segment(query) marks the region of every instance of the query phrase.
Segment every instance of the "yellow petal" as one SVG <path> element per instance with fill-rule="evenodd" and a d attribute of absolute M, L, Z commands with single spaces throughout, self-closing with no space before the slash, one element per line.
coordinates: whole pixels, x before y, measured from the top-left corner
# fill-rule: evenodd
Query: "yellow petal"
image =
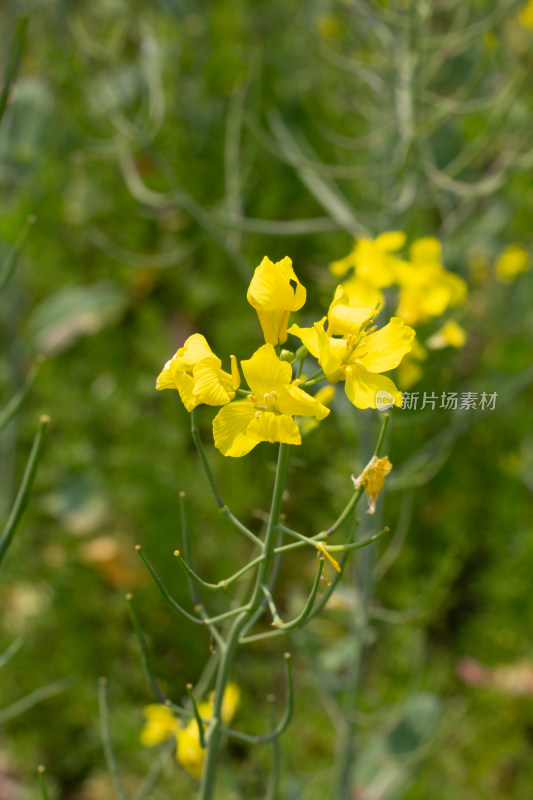
<path fill-rule="evenodd" d="M 183 347 L 176 354 L 180 363 L 184 365 L 188 368 L 192 368 L 200 361 L 206 358 L 212 358 L 216 360 L 219 366 L 221 366 L 221 362 L 212 351 L 203 335 L 199 334 L 194 334 L 186 340 Z"/>
<path fill-rule="evenodd" d="M 372 318 L 376 314 L 376 310 L 372 308 L 356 308 L 350 307 L 347 296 L 343 290 L 342 286 L 338 286 L 335 293 L 334 299 L 330 306 L 328 313 L 328 336 L 340 335 L 342 336 L 350 334 L 357 336 L 361 330 Z"/>
<path fill-rule="evenodd" d="M 526 271 L 530 268 L 528 252 L 522 246 L 514 244 L 507 247 L 500 256 L 495 264 L 496 276 L 502 282 L 512 282 L 520 272 Z"/>
<path fill-rule="evenodd" d="M 259 266 L 255 271 L 247 293 L 248 302 L 255 308 L 259 308 L 266 311 L 285 310 L 296 311 L 304 305 L 306 298 L 306 290 L 299 281 L 292 267 L 291 259 L 287 257 L 274 264 L 266 255 Z"/>
<path fill-rule="evenodd" d="M 352 475 L 352 480 L 356 489 L 363 485 L 369 504 L 368 514 L 374 514 L 375 508 L 375 503 L 378 496 L 383 489 L 385 478 L 392 469 L 392 465 L 387 456 L 380 458 L 374 455 L 361 474 L 357 479 Z"/>
<path fill-rule="evenodd" d="M 258 349 L 249 360 L 241 361 L 242 371 L 249 386 L 260 404 L 265 395 L 278 391 L 282 386 L 291 383 L 292 369 L 289 363 L 279 360 L 272 344 L 265 344 Z"/>
<path fill-rule="evenodd" d="M 145 707 L 143 710 L 146 722 L 140 734 L 140 740 L 143 745 L 150 747 L 155 746 L 167 740 L 175 731 L 179 724 L 172 712 L 168 707 L 162 704 L 152 704 Z"/>
<path fill-rule="evenodd" d="M 317 332 L 319 350 L 319 363 L 324 371 L 329 381 L 335 382 L 341 379 L 343 375 L 342 365 L 347 355 L 349 343 L 344 339 L 336 339 L 329 336 L 317 322 L 315 325 Z"/>
<path fill-rule="evenodd" d="M 180 398 L 188 412 L 189 412 L 197 406 L 199 402 L 194 393 L 194 380 L 192 376 L 183 371 L 184 372 L 176 372 L 175 377 L 175 382 Z"/>
<path fill-rule="evenodd" d="M 257 445 L 258 441 L 256 437 L 252 438 L 247 433 L 248 427 L 255 416 L 256 410 L 251 402 L 244 400 L 225 405 L 218 413 L 213 421 L 214 445 L 226 456 L 239 457 L 243 456 L 249 452 Z"/>
<path fill-rule="evenodd" d="M 361 409 L 372 408 L 376 408 L 376 395 L 378 391 L 385 392 L 391 396 L 391 400 L 396 406 L 400 406 L 402 401 L 402 394 L 391 380 L 385 376 L 368 371 L 365 367 L 357 363 L 346 368 L 346 382 L 345 386 L 346 394 L 350 401 L 357 407 Z"/>
<path fill-rule="evenodd" d="M 229 682 L 226 686 L 222 702 L 221 713 L 222 720 L 225 725 L 229 724 L 233 718 L 240 703 L 240 697 L 241 693 L 239 688 L 235 683 Z"/>
<path fill-rule="evenodd" d="M 392 317 L 389 323 L 379 330 L 365 337 L 358 348 L 364 355 L 357 355 L 357 359 L 369 370 L 373 372 L 384 372 L 394 368 L 399 364 L 405 354 L 412 349 L 412 341 L 416 332 L 411 328 L 399 317 Z"/>
<path fill-rule="evenodd" d="M 156 390 L 171 389 L 177 389 L 175 377 L 178 371 L 184 372 L 186 368 L 177 361 L 177 352 L 171 359 L 167 361 L 157 378 L 156 383 Z"/>
<path fill-rule="evenodd" d="M 460 349 L 465 344 L 467 336 L 465 331 L 455 320 L 448 320 L 441 329 L 431 336 L 427 341 L 427 346 L 431 349 L 441 349 L 447 346 L 452 346 Z"/>
<path fill-rule="evenodd" d="M 406 239 L 406 234 L 400 231 L 389 231 L 377 236 L 374 243 L 382 250 L 386 252 L 395 252 L 399 250 L 404 246 Z"/>
<path fill-rule="evenodd" d="M 332 273 L 334 275 L 338 277 L 343 277 L 351 268 L 355 266 L 354 251 L 352 250 L 348 255 L 341 259 L 334 261 L 329 264 L 329 269 Z"/>
<path fill-rule="evenodd" d="M 188 724 L 186 728 L 176 731 L 176 745 L 177 743 L 176 755 L 177 761 L 192 775 L 199 780 L 202 774 L 206 751 L 200 745 L 196 720 L 192 720 Z"/>
<path fill-rule="evenodd" d="M 266 441 L 271 443 L 278 442 L 297 445 L 301 444 L 301 437 L 298 427 L 290 415 L 278 414 L 268 411 L 261 411 L 254 418 L 248 427 L 247 433 L 251 437 L 255 437 L 256 443 L 260 441 Z"/>
<path fill-rule="evenodd" d="M 413 241 L 409 250 L 410 257 L 415 262 L 421 262 L 440 263 L 441 259 L 442 247 L 440 241 L 433 237 L 422 237 Z"/>
<path fill-rule="evenodd" d="M 198 403 L 202 403 L 213 406 L 217 406 L 226 404 L 236 395 L 232 388 L 232 376 L 225 372 L 214 364 L 211 359 L 205 359 L 194 367 L 193 374 L 194 383 L 193 390 L 194 395 Z"/>
<path fill-rule="evenodd" d="M 313 328 L 302 328 L 294 323 L 288 330 L 288 332 L 300 338 L 303 344 L 315 358 L 319 358 L 319 350 L 316 325 L 320 325 L 323 328 L 326 318 L 325 316 L 318 324 L 317 322 Z"/>
<path fill-rule="evenodd" d="M 376 287 L 369 281 L 355 275 L 341 284 L 344 292 L 348 298 L 348 305 L 352 307 L 374 308 L 378 308 L 384 303 L 384 296 L 382 291 Z"/>
<path fill-rule="evenodd" d="M 233 390 L 239 388 L 241 382 L 241 378 L 236 357 L 232 354 L 230 357 L 231 366 L 232 384 Z"/>
<path fill-rule="evenodd" d="M 291 416 L 296 415 L 308 417 L 311 416 L 319 420 L 323 419 L 330 413 L 329 409 L 315 398 L 295 385 L 283 386 L 279 393 L 276 407 L 283 413 Z"/>

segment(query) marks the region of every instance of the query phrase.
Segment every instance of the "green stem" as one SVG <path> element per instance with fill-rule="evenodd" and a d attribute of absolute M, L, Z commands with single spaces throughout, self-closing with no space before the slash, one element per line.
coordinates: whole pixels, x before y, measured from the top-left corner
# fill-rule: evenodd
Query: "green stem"
<path fill-rule="evenodd" d="M 222 514 L 241 532 L 258 546 L 263 549 L 263 542 L 235 517 L 222 499 L 213 472 L 209 463 L 205 449 L 202 442 L 196 421 L 195 408 L 190 412 L 191 420 L 191 428 L 192 436 L 200 458 L 205 475 L 213 497 Z"/>
<path fill-rule="evenodd" d="M 101 740 L 108 769 L 115 788 L 116 795 L 119 800 L 129 800 L 128 796 L 125 790 L 113 746 L 110 727 L 106 687 L 107 683 L 107 679 L 103 677 L 99 679 L 98 690 L 98 695 L 100 718 Z"/>
<path fill-rule="evenodd" d="M 224 695 L 239 644 L 239 640 L 242 630 L 260 607 L 263 597 L 262 585 L 266 582 L 273 559 L 279 519 L 290 454 L 290 446 L 282 443 L 279 447 L 279 453 L 269 519 L 264 544 L 263 559 L 258 566 L 256 580 L 251 597 L 246 609 L 236 617 L 228 633 L 224 649 L 221 653 L 214 694 L 213 709 L 208 735 L 207 749 L 199 793 L 199 800 L 213 800 L 215 789 L 215 777 L 218 752 L 223 734 L 222 705 Z"/>
<path fill-rule="evenodd" d="M 10 545 L 21 518 L 27 505 L 33 484 L 38 465 L 42 452 L 45 436 L 50 420 L 47 415 L 43 415 L 40 419 L 38 431 L 35 436 L 30 454 L 19 490 L 10 514 L 5 526 L 0 542 L 0 565 Z"/>
<path fill-rule="evenodd" d="M 45 771 L 46 771 L 44 766 L 40 765 L 37 769 L 37 771 L 41 793 L 42 800 L 49 800 L 49 797 L 47 789 L 45 775 Z"/>

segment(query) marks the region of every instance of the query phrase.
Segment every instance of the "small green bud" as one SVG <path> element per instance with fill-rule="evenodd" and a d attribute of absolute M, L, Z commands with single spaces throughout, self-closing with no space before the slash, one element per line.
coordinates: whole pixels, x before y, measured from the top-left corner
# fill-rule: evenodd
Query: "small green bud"
<path fill-rule="evenodd" d="M 307 356 L 308 352 L 307 348 L 303 345 L 297 350 L 296 355 L 297 360 L 302 360 Z"/>
<path fill-rule="evenodd" d="M 292 364 L 295 358 L 294 355 L 295 354 L 290 351 L 285 349 L 282 349 L 280 355 L 280 360 L 288 362 Z"/>

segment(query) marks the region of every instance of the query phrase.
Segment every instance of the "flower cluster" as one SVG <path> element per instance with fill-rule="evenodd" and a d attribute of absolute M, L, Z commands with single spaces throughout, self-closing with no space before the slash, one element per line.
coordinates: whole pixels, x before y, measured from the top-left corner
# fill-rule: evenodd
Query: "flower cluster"
<path fill-rule="evenodd" d="M 407 258 L 401 256 L 400 251 L 405 247 L 406 237 L 402 231 L 390 231 L 377 236 L 374 240 L 366 238 L 356 240 L 351 251 L 346 257 L 330 264 L 330 272 L 344 280 L 341 285 L 350 302 L 371 305 L 385 303 L 384 288 L 396 291 L 396 315 L 410 325 L 416 327 L 441 317 L 450 309 L 464 304 L 467 296 L 467 284 L 461 277 L 446 270 L 442 263 L 442 250 L 440 242 L 435 237 L 424 237 L 414 240 L 409 248 Z M 428 338 L 425 344 L 431 350 L 450 346 L 460 349 L 466 341 L 466 333 L 456 320 L 449 319 Z M 404 360 L 400 372 L 402 383 L 409 388 L 421 375 L 420 363 L 427 357 L 426 349 L 417 339 L 414 343 L 408 358 Z"/>
<path fill-rule="evenodd" d="M 298 279 L 288 256 L 275 264 L 266 256 L 254 272 L 246 298 L 257 312 L 266 342 L 249 359 L 240 361 L 240 368 L 249 388 L 241 390 L 241 374 L 235 356 L 230 356 L 231 372 L 225 372 L 220 361 L 201 334 L 193 334 L 166 364 L 157 379 L 156 389 L 176 389 L 187 410 L 192 411 L 199 403 L 222 407 L 213 421 L 214 445 L 226 456 L 240 457 L 248 453 L 261 441 L 301 444 L 301 432 L 295 418 L 313 418 L 315 424 L 331 413 L 325 403 L 305 390 L 307 386 L 326 380 L 332 383 L 343 381 L 348 399 L 359 409 L 376 408 L 376 393 L 384 390 L 393 396 L 395 405 L 401 406 L 402 395 L 391 379 L 381 374 L 395 368 L 412 347 L 414 331 L 397 315 L 378 331 L 373 322 L 379 307 L 363 304 L 343 286 L 338 286 L 326 317 L 310 327 L 288 326 L 290 313 L 303 308 L 307 292 Z M 308 352 L 317 359 L 320 371 L 309 380 L 294 376 L 292 364 L 299 360 L 290 353 L 279 354 L 279 345 L 285 343 L 289 333 L 299 338 Z M 390 241 L 382 251 L 378 282 L 387 285 L 394 260 L 390 253 L 392 248 Z M 325 395 L 330 401 L 331 391 Z"/>
<path fill-rule="evenodd" d="M 145 724 L 140 735 L 141 743 L 149 747 L 156 746 L 173 737 L 176 741 L 176 757 L 178 762 L 197 779 L 201 778 L 205 756 L 205 749 L 201 745 L 197 721 L 193 716 L 185 726 L 175 717 L 171 709 L 163 704 L 152 704 L 144 707 Z M 240 691 L 237 685 L 229 682 L 224 693 L 221 711 L 222 722 L 226 725 L 230 723 L 238 707 L 240 700 Z M 213 711 L 213 692 L 206 701 L 198 704 L 198 713 L 203 722 L 208 723 Z"/>

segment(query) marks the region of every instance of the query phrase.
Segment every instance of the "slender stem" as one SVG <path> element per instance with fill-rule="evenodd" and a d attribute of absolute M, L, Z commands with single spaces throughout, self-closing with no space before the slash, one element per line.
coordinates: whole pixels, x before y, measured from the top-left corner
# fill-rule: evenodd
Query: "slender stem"
<path fill-rule="evenodd" d="M 280 444 L 279 448 L 278 461 L 268 524 L 264 542 L 263 559 L 259 564 L 255 583 L 247 608 L 237 616 L 228 632 L 218 669 L 215 687 L 212 717 L 208 737 L 208 744 L 200 787 L 199 800 L 212 800 L 215 789 L 215 773 L 219 747 L 223 733 L 222 714 L 221 716 L 223 698 L 238 647 L 241 634 L 245 626 L 254 616 L 261 605 L 263 597 L 262 586 L 266 581 L 274 554 L 277 530 L 290 453 L 290 445 Z"/>
<path fill-rule="evenodd" d="M 173 599 L 169 593 L 146 556 L 143 551 L 140 545 L 136 545 L 135 549 L 136 549 L 151 575 L 162 596 L 174 611 L 185 617 L 188 620 L 197 624 L 204 624 L 204 620 L 192 615 Z"/>
<path fill-rule="evenodd" d="M 35 436 L 30 454 L 19 490 L 0 540 L 0 565 L 10 545 L 18 525 L 27 505 L 35 477 L 38 465 L 42 452 L 45 436 L 50 420 L 46 414 L 40 418 L 38 431 Z"/>
<path fill-rule="evenodd" d="M 99 678 L 98 693 L 100 719 L 101 737 L 106 763 L 114 785 L 116 794 L 119 800 L 129 800 L 128 796 L 125 790 L 113 747 L 110 728 L 106 688 L 107 682 L 107 678 Z"/>
<path fill-rule="evenodd" d="M 262 590 L 269 609 L 272 616 L 272 625 L 277 628 L 281 627 L 283 623 L 279 615 L 272 595 L 268 586 L 264 583 L 261 587 Z"/>
<path fill-rule="evenodd" d="M 193 685 L 189 683 L 186 686 L 187 693 L 192 706 L 198 729 L 199 744 L 202 749 L 205 749 L 206 746 L 204 728 L 204 724 L 201 718 L 199 711 L 193 691 Z"/>
<path fill-rule="evenodd" d="M 285 710 L 282 718 L 276 727 L 267 734 L 255 736 L 223 727 L 223 733 L 241 741 L 253 744 L 267 744 L 278 738 L 287 728 L 293 713 L 294 701 L 294 694 L 291 664 L 291 656 L 289 652 L 284 654 L 286 674 L 286 701 Z"/>
<path fill-rule="evenodd" d="M 164 693 L 161 689 L 154 674 L 152 669 L 147 645 L 137 613 L 133 603 L 133 598 L 132 594 L 127 594 L 126 598 L 128 605 L 130 615 L 139 646 L 141 657 L 143 667 L 147 681 L 156 699 L 161 703 L 165 703 L 167 699 Z"/>
<path fill-rule="evenodd" d="M 11 398 L 0 414 L 0 431 L 3 430 L 18 411 L 32 386 L 36 378 L 44 358 L 38 358 L 31 369 L 22 386 Z"/>
<path fill-rule="evenodd" d="M 241 532 L 258 546 L 262 549 L 264 544 L 260 539 L 233 515 L 229 508 L 224 502 L 221 497 L 215 477 L 208 460 L 206 452 L 202 442 L 196 421 L 195 408 L 190 412 L 191 420 L 191 428 L 192 436 L 200 458 L 205 475 L 213 497 L 222 514 Z"/>
<path fill-rule="evenodd" d="M 300 614 L 291 621 L 283 624 L 279 626 L 282 631 L 289 631 L 302 626 L 308 618 L 310 616 L 320 583 L 324 567 L 324 558 L 319 558 L 317 571 L 311 591 L 306 603 Z"/>
<path fill-rule="evenodd" d="M 48 794 L 45 776 L 45 767 L 41 764 L 37 769 L 38 778 L 41 792 L 42 800 L 49 800 L 49 796 Z"/>

